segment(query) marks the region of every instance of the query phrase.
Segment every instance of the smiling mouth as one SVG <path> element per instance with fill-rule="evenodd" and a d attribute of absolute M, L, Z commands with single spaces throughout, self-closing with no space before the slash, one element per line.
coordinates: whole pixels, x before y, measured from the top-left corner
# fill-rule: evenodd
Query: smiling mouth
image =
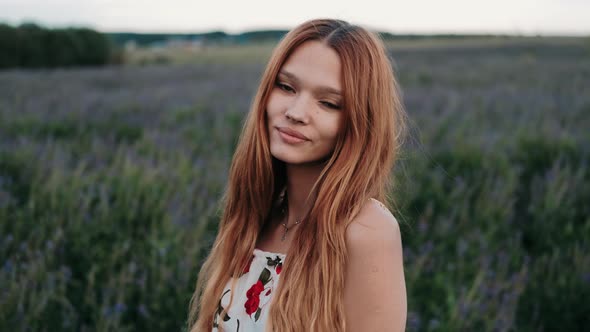
<path fill-rule="evenodd" d="M 305 142 L 306 140 L 288 134 L 277 129 L 279 135 L 284 142 L 290 144 L 297 144 Z"/>

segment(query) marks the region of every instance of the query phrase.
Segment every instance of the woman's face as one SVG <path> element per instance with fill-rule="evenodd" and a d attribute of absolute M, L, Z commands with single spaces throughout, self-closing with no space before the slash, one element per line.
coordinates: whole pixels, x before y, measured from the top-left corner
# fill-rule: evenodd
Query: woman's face
<path fill-rule="evenodd" d="M 338 54 L 331 48 L 318 41 L 307 41 L 298 47 L 287 59 L 280 71 L 270 94 L 266 109 L 270 142 L 271 154 L 276 158 L 288 164 L 310 164 L 321 163 L 328 159 L 333 151 L 343 115 L 342 104 L 341 71 L 341 63 Z M 283 131 L 296 131 L 306 139 L 297 139 Z"/>

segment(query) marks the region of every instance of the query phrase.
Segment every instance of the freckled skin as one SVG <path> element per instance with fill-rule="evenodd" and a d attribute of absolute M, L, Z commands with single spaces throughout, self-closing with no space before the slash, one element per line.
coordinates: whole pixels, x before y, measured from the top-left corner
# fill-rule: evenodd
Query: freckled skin
<path fill-rule="evenodd" d="M 271 154 L 276 158 L 290 164 L 316 164 L 326 161 L 333 151 L 343 115 L 343 109 L 328 106 L 340 106 L 342 102 L 342 96 L 320 92 L 319 87 L 329 87 L 341 91 L 341 62 L 339 56 L 334 50 L 318 41 L 308 41 L 299 46 L 284 63 L 281 69 L 295 75 L 296 80 L 284 75 L 279 75 L 276 81 L 282 85 L 275 84 L 269 97 L 266 110 L 270 140 L 270 146 Z M 284 143 L 274 126 L 288 127 L 298 131 L 310 139 L 308 141 L 294 145 Z"/>

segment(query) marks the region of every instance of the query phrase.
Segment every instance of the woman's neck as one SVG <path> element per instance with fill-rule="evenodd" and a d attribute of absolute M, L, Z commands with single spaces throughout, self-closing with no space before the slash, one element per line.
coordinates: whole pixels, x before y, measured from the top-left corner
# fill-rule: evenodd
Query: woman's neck
<path fill-rule="evenodd" d="M 319 176 L 325 164 L 312 164 L 300 165 L 286 164 L 287 185 L 286 192 L 289 215 L 287 224 L 290 225 L 301 219 L 308 211 L 310 209 L 313 198 L 306 202 L 307 197 L 312 189 L 313 185 Z"/>

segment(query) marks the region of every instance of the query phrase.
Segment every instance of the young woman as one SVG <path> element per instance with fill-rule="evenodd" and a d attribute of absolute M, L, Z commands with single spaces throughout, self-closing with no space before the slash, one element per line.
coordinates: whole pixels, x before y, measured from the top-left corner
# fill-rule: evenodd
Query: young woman
<path fill-rule="evenodd" d="M 365 29 L 340 20 L 319 19 L 305 22 L 288 33 L 274 50 L 248 114 L 232 161 L 218 233 L 211 251 L 200 272 L 190 308 L 189 331 L 404 331 L 407 308 L 400 233 L 397 221 L 381 201 L 387 201 L 391 185 L 391 172 L 405 129 L 405 115 L 399 89 L 383 44 L 379 38 Z"/>

